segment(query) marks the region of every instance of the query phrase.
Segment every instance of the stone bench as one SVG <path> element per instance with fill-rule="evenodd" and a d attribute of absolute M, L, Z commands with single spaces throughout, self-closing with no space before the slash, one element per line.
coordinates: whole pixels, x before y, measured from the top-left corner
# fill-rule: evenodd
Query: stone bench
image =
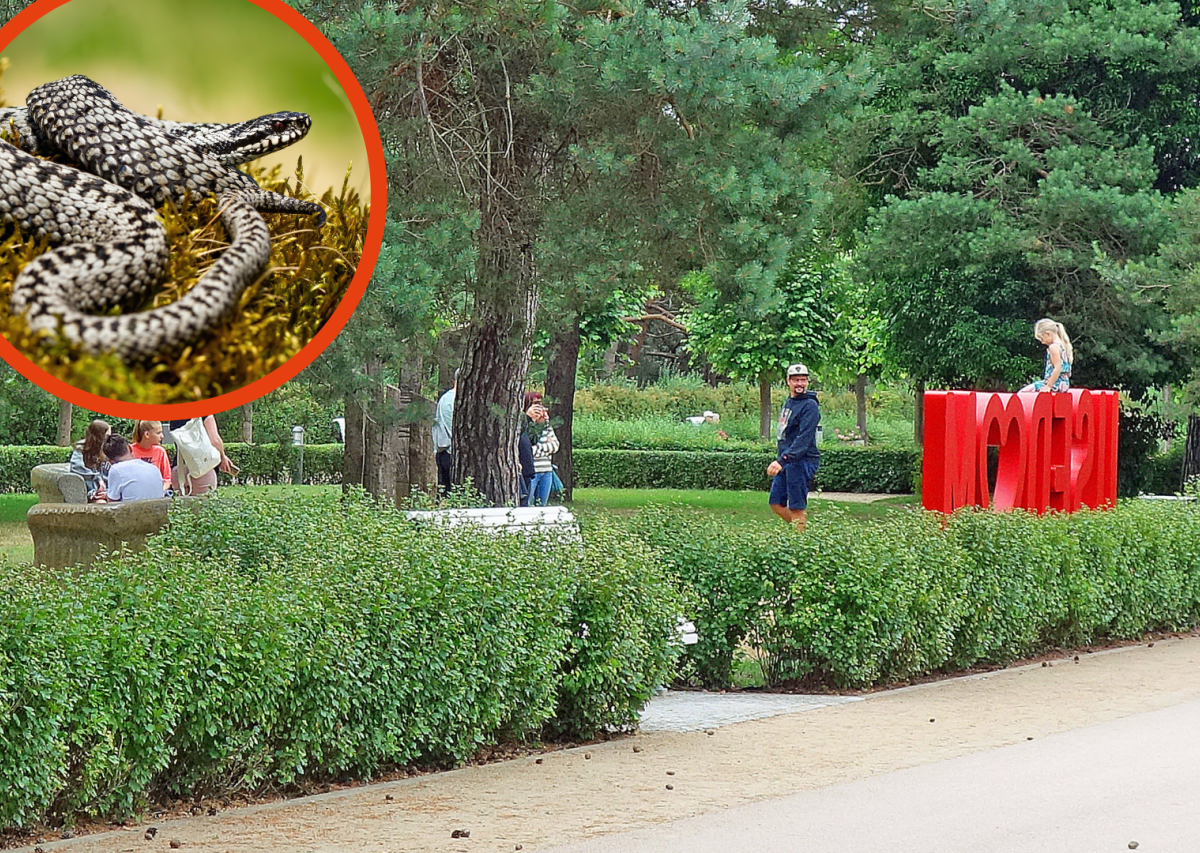
<path fill-rule="evenodd" d="M 38 495 L 39 503 L 48 504 L 52 503 L 87 504 L 87 494 L 86 483 L 81 475 L 71 472 L 68 462 L 61 463 L 49 463 L 36 466 L 31 471 L 31 482 L 34 490 Z"/>
<path fill-rule="evenodd" d="M 51 463 L 36 466 L 31 472 L 31 483 L 40 501 L 27 511 L 27 522 L 34 544 L 34 564 L 49 568 L 90 567 L 102 553 L 116 553 L 144 548 L 146 538 L 165 526 L 172 500 L 168 498 L 120 503 L 88 503 L 84 478 L 69 471 L 69 463 Z"/>

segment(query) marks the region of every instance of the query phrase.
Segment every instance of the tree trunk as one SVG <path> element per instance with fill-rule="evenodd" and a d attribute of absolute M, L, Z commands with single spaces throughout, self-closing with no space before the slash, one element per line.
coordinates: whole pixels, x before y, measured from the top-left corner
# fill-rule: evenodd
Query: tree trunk
<path fill-rule="evenodd" d="M 574 475 L 573 470 L 573 404 L 577 376 L 578 358 L 581 345 L 580 321 L 578 315 L 574 315 L 569 322 L 559 325 L 552 333 L 547 356 L 545 394 L 551 413 L 551 422 L 560 441 L 559 451 L 552 457 L 564 486 L 563 501 L 573 500 Z"/>
<path fill-rule="evenodd" d="M 239 414 L 239 436 L 241 441 L 248 444 L 253 442 L 253 402 L 249 402 L 240 407 Z"/>
<path fill-rule="evenodd" d="M 454 483 L 465 483 L 469 480 L 492 506 L 516 505 L 518 496 L 517 442 L 524 415 L 521 406 L 531 356 L 538 295 L 533 249 L 538 229 L 539 206 L 534 188 L 536 141 L 522 138 L 501 140 L 487 164 L 479 200 L 480 224 L 477 234 L 478 255 L 470 323 L 468 327 L 453 416 L 454 456 Z"/>
<path fill-rule="evenodd" d="M 72 443 L 72 429 L 73 405 L 65 400 L 60 400 L 57 430 L 57 444 L 60 446 L 70 446 Z"/>
<path fill-rule="evenodd" d="M 769 374 L 765 374 L 759 378 L 760 416 L 760 438 L 769 440 L 772 436 L 771 430 L 773 417 L 771 405 L 771 378 Z"/>
<path fill-rule="evenodd" d="M 867 415 L 866 394 L 867 378 L 866 374 L 861 373 L 856 376 L 855 390 L 857 417 L 857 429 L 863 439 L 868 439 L 867 422 Z"/>
<path fill-rule="evenodd" d="M 377 476 L 370 471 L 378 464 L 377 454 L 373 448 L 377 431 L 374 426 L 376 419 L 369 401 L 349 392 L 344 398 L 346 425 L 346 435 L 343 454 L 343 492 L 355 486 L 360 486 L 370 493 L 375 494 L 371 487 L 377 482 Z M 363 372 L 367 377 L 376 377 L 382 367 L 378 361 L 372 360 L 364 365 Z"/>
<path fill-rule="evenodd" d="M 1188 423 L 1183 466 L 1181 475 L 1180 490 L 1185 487 L 1190 479 L 1200 475 L 1200 415 L 1191 415 L 1188 419 Z"/>
<path fill-rule="evenodd" d="M 369 494 L 401 505 L 416 491 L 430 492 L 436 488 L 435 462 L 429 423 L 433 409 L 431 401 L 419 395 L 424 360 L 419 357 L 403 365 L 399 386 L 379 385 L 366 402 L 352 397 L 346 400 L 346 434 L 343 469 L 343 489 L 359 485 Z M 368 365 L 367 374 L 378 375 L 378 367 Z"/>
<path fill-rule="evenodd" d="M 924 381 L 917 381 L 915 391 L 914 420 L 914 440 L 918 446 L 923 446 L 924 418 L 924 399 L 925 385 Z"/>

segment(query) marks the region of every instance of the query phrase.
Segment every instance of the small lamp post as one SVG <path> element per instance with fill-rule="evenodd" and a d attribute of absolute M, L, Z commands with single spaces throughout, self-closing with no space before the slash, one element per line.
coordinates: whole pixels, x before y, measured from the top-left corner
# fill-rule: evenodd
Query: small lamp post
<path fill-rule="evenodd" d="M 298 462 L 296 484 L 299 485 L 303 484 L 304 474 L 304 435 L 305 431 L 303 426 L 296 425 L 292 427 L 292 445 L 298 449 Z"/>

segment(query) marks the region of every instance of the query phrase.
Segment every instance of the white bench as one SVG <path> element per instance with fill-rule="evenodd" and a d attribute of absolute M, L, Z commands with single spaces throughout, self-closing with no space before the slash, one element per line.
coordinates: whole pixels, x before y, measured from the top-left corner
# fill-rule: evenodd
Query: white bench
<path fill-rule="evenodd" d="M 578 522 L 566 507 L 557 505 L 541 507 L 494 508 L 470 508 L 424 511 L 410 511 L 405 514 L 410 520 L 425 524 L 453 527 L 468 525 L 490 532 L 503 533 L 530 533 L 559 532 L 574 540 L 580 539 Z"/>

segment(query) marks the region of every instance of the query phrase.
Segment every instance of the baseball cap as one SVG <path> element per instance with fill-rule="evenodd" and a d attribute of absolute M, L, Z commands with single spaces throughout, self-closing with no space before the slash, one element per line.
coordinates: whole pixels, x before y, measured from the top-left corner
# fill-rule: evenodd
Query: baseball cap
<path fill-rule="evenodd" d="M 794 376 L 801 375 L 808 376 L 809 372 L 807 366 L 802 363 L 797 363 L 789 366 L 786 374 L 787 378 Z"/>

